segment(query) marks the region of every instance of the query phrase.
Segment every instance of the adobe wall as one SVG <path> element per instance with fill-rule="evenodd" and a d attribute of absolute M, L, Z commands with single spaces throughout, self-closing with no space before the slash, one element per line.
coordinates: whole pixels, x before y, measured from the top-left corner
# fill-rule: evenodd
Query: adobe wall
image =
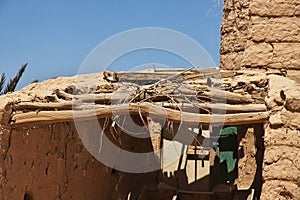
<path fill-rule="evenodd" d="M 266 99 L 266 104 L 270 112 L 269 122 L 265 124 L 265 128 L 264 143 L 265 149 L 263 163 L 263 182 L 261 199 L 265 200 L 274 199 L 298 199 L 300 196 L 300 130 L 300 84 L 290 79 L 291 78 L 275 75 L 269 75 L 269 89 L 268 96 Z"/>
<path fill-rule="evenodd" d="M 268 75 L 268 94 L 265 100 L 267 106 L 270 113 L 269 122 L 264 125 L 265 134 L 263 138 L 264 144 L 263 173 L 262 172 L 263 183 L 261 195 L 261 199 L 298 199 L 300 195 L 300 101 L 300 2 L 297 0 L 224 0 L 223 20 L 221 29 L 220 68 L 230 70 L 246 70 L 248 68 L 266 71 L 273 69 L 278 69 L 286 74 L 278 75 Z"/>
<path fill-rule="evenodd" d="M 11 125 L 13 115 L 24 112 L 33 111 L 37 113 L 42 110 L 34 108 L 32 109 L 19 110 L 14 106 L 20 102 L 27 103 L 33 102 L 38 103 L 49 103 L 66 102 L 65 100 L 59 99 L 55 91 L 58 90 L 66 91 L 75 84 L 78 76 L 72 77 L 63 77 L 47 80 L 42 83 L 34 83 L 27 86 L 16 92 L 0 96 L 0 200 L 22 199 L 26 200 L 71 199 L 87 199 L 91 200 L 106 199 L 123 200 L 136 199 L 139 195 L 146 187 L 151 189 L 156 187 L 161 176 L 161 170 L 147 173 L 126 173 L 116 170 L 104 165 L 92 156 L 83 145 L 73 121 L 69 122 L 57 122 L 49 124 L 37 123 L 28 124 L 15 127 Z M 104 132 L 109 139 L 116 145 L 122 149 L 132 152 L 153 152 L 154 147 L 153 143 L 157 143 L 154 137 L 146 138 L 139 138 L 133 137 L 124 132 L 117 126 L 112 129 L 112 122 L 108 117 L 107 120 L 99 120 L 99 124 L 106 128 Z M 83 129 L 81 136 L 90 136 L 93 132 L 93 137 L 85 137 L 85 141 L 92 142 L 93 147 L 98 147 L 97 151 L 99 151 L 100 139 L 94 137 L 96 135 L 100 138 L 99 130 L 95 127 L 91 127 L 89 121 L 84 121 L 80 124 Z M 78 75 L 85 80 L 91 81 L 97 80 L 98 85 L 105 87 L 105 82 L 102 77 L 102 73 L 94 73 L 96 74 Z M 67 108 L 49 108 L 45 110 L 62 111 Z M 106 152 L 106 156 L 122 158 L 122 154 L 118 155 L 112 155 Z M 153 164 L 153 160 L 149 159 L 149 165 Z M 93 84 L 86 84 L 91 87 L 97 87 Z M 84 85 L 84 89 L 90 89 Z M 102 144 L 102 150 L 106 146 Z"/>
<path fill-rule="evenodd" d="M 42 200 L 53 199 L 113 199 L 120 200 L 135 199 L 143 191 L 144 187 L 155 187 L 157 183 L 159 172 L 155 171 L 150 173 L 138 174 L 125 173 L 114 170 L 104 165 L 95 159 L 86 149 L 83 145 L 77 133 L 73 123 L 57 123 L 49 125 L 42 124 L 31 126 L 26 126 L 15 129 L 11 129 L 3 127 L 0 122 L 0 200 L 20 199 L 29 200 L 38 199 Z M 151 145 L 150 141 L 138 142 L 130 140 L 126 134 L 120 134 L 123 149 L 131 149 L 133 145 L 139 151 L 151 151 Z"/>
<path fill-rule="evenodd" d="M 262 0 L 224 0 L 223 19 L 221 30 L 220 69 L 232 69 L 236 70 L 247 67 L 252 68 L 265 68 L 288 69 L 300 69 L 300 2 L 297 0 L 274 0 L 270 1 Z"/>

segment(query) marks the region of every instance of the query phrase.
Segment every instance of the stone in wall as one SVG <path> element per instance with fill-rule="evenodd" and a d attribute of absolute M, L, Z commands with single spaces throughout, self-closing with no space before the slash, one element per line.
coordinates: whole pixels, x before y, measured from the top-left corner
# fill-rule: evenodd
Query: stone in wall
<path fill-rule="evenodd" d="M 220 50 L 221 53 L 224 54 L 230 53 L 232 52 L 237 53 L 244 50 L 246 47 L 247 43 L 247 39 L 245 36 L 246 34 L 242 32 L 234 32 L 229 34 L 224 38 L 221 43 L 222 43 Z"/>
<path fill-rule="evenodd" d="M 269 75 L 268 78 L 269 79 L 268 83 L 269 89 L 267 98 L 265 100 L 267 106 L 269 110 L 281 110 L 283 105 L 286 98 L 285 96 L 284 98 L 284 93 L 289 90 L 290 86 L 295 84 L 295 81 L 292 80 L 286 77 L 275 75 Z"/>
<path fill-rule="evenodd" d="M 274 179 L 278 180 L 296 182 L 297 177 L 295 177 L 295 174 L 299 174 L 300 170 L 299 169 L 300 159 L 296 158 L 300 158 L 300 154 L 299 147 L 294 144 L 294 146 L 288 146 L 280 144 L 279 140 L 277 145 L 274 144 L 270 146 L 267 146 L 265 152 L 266 156 L 264 162 L 264 170 L 263 177 L 264 175 L 264 180 L 274 180 Z M 288 170 L 284 170 L 288 167 Z"/>
<path fill-rule="evenodd" d="M 242 6 L 238 8 L 234 7 L 232 8 L 228 8 L 224 7 L 224 9 L 223 18 L 227 19 L 222 24 L 221 31 L 223 34 L 226 33 L 234 32 L 238 30 L 240 31 L 244 31 L 247 30 L 249 22 L 248 22 L 250 18 L 249 17 L 249 11 L 248 7 L 244 6 Z"/>
<path fill-rule="evenodd" d="M 282 69 L 282 68 L 289 69 L 300 69 L 300 43 L 271 43 L 262 42 L 260 43 L 251 42 L 249 41 L 245 50 L 243 57 L 242 65 L 248 67 L 258 67 Z"/>
<path fill-rule="evenodd" d="M 300 4 L 298 0 L 273 0 L 269 1 L 265 0 L 251 0 L 250 3 L 250 15 L 266 16 L 268 17 L 277 16 L 281 17 L 282 16 L 300 16 Z"/>
<path fill-rule="evenodd" d="M 299 148 L 300 146 L 300 138 L 299 131 L 297 130 L 287 129 L 285 130 L 281 128 L 277 128 L 275 129 L 273 128 L 267 127 L 265 130 L 264 143 L 266 147 L 272 147 L 273 144 L 274 146 L 274 147 L 278 146 L 277 150 L 281 149 L 278 147 L 283 146 L 293 146 L 293 145 L 297 148 Z M 267 163 L 265 164 L 269 164 L 273 163 L 273 161 L 269 161 L 270 159 L 273 160 L 272 156 L 265 156 L 265 160 Z"/>
<path fill-rule="evenodd" d="M 286 111 L 284 108 L 281 113 L 281 118 L 283 122 L 285 125 L 286 126 L 290 128 L 300 130 L 300 113 L 296 112 L 292 112 Z"/>
<path fill-rule="evenodd" d="M 272 68 L 283 69 L 281 68 L 290 69 L 300 69 L 300 43 L 274 43 L 273 46 L 273 57 L 272 61 L 269 66 Z"/>
<path fill-rule="evenodd" d="M 285 105 L 284 105 L 287 110 L 293 112 L 300 112 L 300 88 L 298 87 L 293 87 L 295 88 L 290 88 L 284 91 L 283 90 L 283 95 L 286 100 Z"/>
<path fill-rule="evenodd" d="M 258 67 L 266 67 L 268 64 L 272 63 L 273 51 L 273 46 L 267 43 L 257 43 L 251 42 L 249 41 L 245 50 L 243 57 L 243 63 L 241 63 L 245 66 Z"/>
<path fill-rule="evenodd" d="M 243 61 L 243 51 L 236 53 L 235 52 L 231 53 L 228 53 L 221 56 L 220 64 L 221 68 L 231 70 L 236 70 L 240 69 L 240 67 Z"/>
<path fill-rule="evenodd" d="M 263 191 L 264 190 L 268 192 L 262 194 L 261 199 L 262 200 L 272 200 L 270 199 L 283 200 L 291 199 L 299 200 L 297 199 L 299 196 L 299 186 L 296 184 L 292 182 L 284 182 L 280 180 L 278 180 L 274 179 L 276 180 L 271 180 L 264 183 L 263 187 Z"/>
<path fill-rule="evenodd" d="M 250 4 L 250 1 L 248 0 L 227 0 L 229 1 L 224 1 L 224 11 L 233 10 L 235 10 L 243 8 L 248 8 Z"/>
<path fill-rule="evenodd" d="M 282 126 L 283 124 L 283 122 L 280 114 L 278 113 L 275 114 L 270 116 L 269 121 L 271 127 L 275 127 Z"/>
<path fill-rule="evenodd" d="M 280 17 L 272 18 L 268 17 L 252 16 L 251 19 L 250 33 L 251 39 L 255 42 L 267 42 L 271 43 L 286 42 L 300 42 L 300 17 Z"/>

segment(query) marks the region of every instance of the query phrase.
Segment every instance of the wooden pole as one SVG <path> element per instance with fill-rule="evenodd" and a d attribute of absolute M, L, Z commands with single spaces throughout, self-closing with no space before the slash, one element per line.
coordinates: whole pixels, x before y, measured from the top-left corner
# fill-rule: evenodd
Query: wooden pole
<path fill-rule="evenodd" d="M 153 102 L 153 104 L 157 106 L 161 106 L 165 108 L 179 109 L 183 109 L 186 113 L 187 111 L 192 112 L 198 112 L 200 109 L 212 111 L 226 111 L 226 113 L 233 113 L 254 112 L 258 112 L 267 111 L 267 108 L 265 104 L 250 104 L 236 105 L 217 103 L 218 104 L 204 103 L 193 103 L 195 104 L 187 103 L 179 103 L 159 102 Z M 40 110 L 50 109 L 57 110 L 71 110 L 72 108 L 81 109 L 85 109 L 89 107 L 91 108 L 96 107 L 108 107 L 112 105 L 92 104 L 94 103 L 88 104 L 84 104 L 80 101 L 70 101 L 68 102 L 51 103 L 29 102 L 22 102 L 14 105 L 14 110 L 35 110 L 33 109 Z"/>
<path fill-rule="evenodd" d="M 237 114 L 214 115 L 206 114 L 189 113 L 167 108 L 163 108 L 160 106 L 156 106 L 150 103 L 144 102 L 146 103 L 123 105 L 118 105 L 101 108 L 97 108 L 93 110 L 75 110 L 53 111 L 27 112 L 29 113 L 15 114 L 12 118 L 12 126 L 15 127 L 20 126 L 31 123 L 45 123 L 70 122 L 76 120 L 91 120 L 96 118 L 101 119 L 106 117 L 110 117 L 114 115 L 125 115 L 127 114 L 140 115 L 140 114 L 146 117 L 150 116 L 154 118 L 160 119 L 164 119 L 178 123 L 199 124 L 207 125 L 211 124 L 237 125 L 242 124 L 247 124 L 260 123 L 265 121 L 269 118 L 269 113 L 267 112 L 241 113 Z"/>

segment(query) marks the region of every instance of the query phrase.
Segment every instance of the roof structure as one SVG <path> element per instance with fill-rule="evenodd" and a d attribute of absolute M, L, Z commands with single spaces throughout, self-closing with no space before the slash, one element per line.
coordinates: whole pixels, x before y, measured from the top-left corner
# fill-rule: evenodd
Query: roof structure
<path fill-rule="evenodd" d="M 110 117 L 115 114 L 121 115 L 127 113 L 144 116 L 151 116 L 155 118 L 166 118 L 170 121 L 197 124 L 221 124 L 230 125 L 260 123 L 268 119 L 268 114 L 264 99 L 267 93 L 268 74 L 283 73 L 277 70 L 265 73 L 250 71 L 220 71 L 215 68 L 203 69 L 191 68 L 186 70 L 180 69 L 174 69 L 136 72 L 132 73 L 126 72 L 110 72 L 106 71 L 102 73 L 79 75 L 72 77 L 63 77 L 32 84 L 15 93 L 0 97 L 3 106 L 2 110 L 10 109 L 11 115 L 7 117 L 8 112 L 5 112 L 7 125 L 14 127 L 35 123 L 52 123 L 73 121 L 74 115 L 80 120 L 87 120 L 95 115 L 99 118 Z"/>

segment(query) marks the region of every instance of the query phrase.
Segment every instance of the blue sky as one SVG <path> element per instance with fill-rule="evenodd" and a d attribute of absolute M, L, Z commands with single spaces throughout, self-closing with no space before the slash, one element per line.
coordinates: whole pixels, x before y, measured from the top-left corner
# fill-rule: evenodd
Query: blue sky
<path fill-rule="evenodd" d="M 171 29 L 182 33 L 196 40 L 208 52 L 218 67 L 219 64 L 220 28 L 222 13 L 222 6 L 218 0 L 190 0 L 186 1 L 180 0 L 112 0 L 102 1 L 88 0 L 84 1 L 74 0 L 54 0 L 50 1 L 42 0 L 0 0 L 0 73 L 5 72 L 8 78 L 13 77 L 23 63 L 28 62 L 28 67 L 21 80 L 18 88 L 25 86 L 35 79 L 40 81 L 54 77 L 65 76 L 71 76 L 77 74 L 79 68 L 90 51 L 107 38 L 124 31 L 135 28 L 148 27 L 158 27 Z M 190 67 L 189 64 L 173 55 L 159 51 L 144 51 L 124 56 L 117 61 L 111 69 L 115 71 L 128 70 L 133 67 L 145 63 L 160 63 L 175 67 Z"/>

